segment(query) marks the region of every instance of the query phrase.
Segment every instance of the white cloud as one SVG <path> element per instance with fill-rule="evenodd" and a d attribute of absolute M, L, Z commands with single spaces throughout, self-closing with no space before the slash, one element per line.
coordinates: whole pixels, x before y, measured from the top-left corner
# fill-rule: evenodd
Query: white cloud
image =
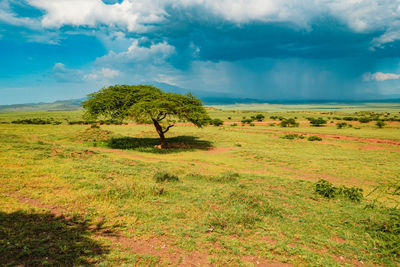
<path fill-rule="evenodd" d="M 400 74 L 388 73 L 377 72 L 375 73 L 367 73 L 363 75 L 363 80 L 366 81 L 376 81 L 380 82 L 388 80 L 395 80 L 400 79 Z"/>
<path fill-rule="evenodd" d="M 41 22 L 44 27 L 60 27 L 64 25 L 87 26 L 96 26 L 100 25 L 115 26 L 136 32 L 146 31 L 152 24 L 162 23 L 171 18 L 166 10 L 172 8 L 189 12 L 190 8 L 199 7 L 226 20 L 236 23 L 245 23 L 253 21 L 276 22 L 289 22 L 304 28 L 310 28 L 311 21 L 316 18 L 327 16 L 333 16 L 349 26 L 353 31 L 362 32 L 377 30 L 382 31 L 383 35 L 375 40 L 373 44 L 378 45 L 400 39 L 399 29 L 400 13 L 400 1 L 396 0 L 266 0 L 134 0 L 125 0 L 121 3 L 108 5 L 99 0 L 27 0 L 30 4 L 47 12 L 42 18 Z M 16 23 L 28 23 L 22 18 L 7 18 Z"/>
<path fill-rule="evenodd" d="M 153 1 L 125 1 L 111 5 L 106 4 L 100 0 L 27 0 L 31 5 L 37 8 L 43 9 L 47 12 L 43 17 L 41 22 L 44 27 L 60 27 L 64 25 L 87 26 L 95 26 L 101 24 L 105 24 L 109 26 L 118 26 L 126 28 L 130 31 L 141 31 L 145 29 L 144 24 L 160 22 L 165 14 L 165 11 Z"/>
<path fill-rule="evenodd" d="M 97 64 L 109 64 L 113 66 L 124 65 L 134 65 L 144 63 L 152 65 L 152 64 L 157 65 L 163 64 L 167 58 L 176 52 L 175 47 L 170 45 L 165 41 L 160 43 L 152 44 L 149 47 L 139 46 L 139 40 L 134 40 L 127 50 L 120 53 L 116 53 L 112 51 L 108 54 L 96 60 Z"/>
<path fill-rule="evenodd" d="M 86 80 L 98 80 L 111 79 L 121 75 L 121 73 L 120 71 L 109 68 L 101 68 L 101 69 L 85 75 L 84 78 Z"/>
<path fill-rule="evenodd" d="M 1 2 L 0 3 L 0 21 L 2 21 L 15 26 L 21 26 L 26 27 L 32 29 L 40 29 L 40 21 L 27 17 L 18 17 L 18 15 L 12 11 L 10 7 L 9 0 L 5 0 Z"/>
<path fill-rule="evenodd" d="M 63 63 L 59 62 L 55 63 L 52 69 L 52 73 L 51 75 L 57 82 L 66 83 L 72 83 L 81 82 L 82 80 L 82 73 L 84 73 L 80 70 L 67 68 Z"/>

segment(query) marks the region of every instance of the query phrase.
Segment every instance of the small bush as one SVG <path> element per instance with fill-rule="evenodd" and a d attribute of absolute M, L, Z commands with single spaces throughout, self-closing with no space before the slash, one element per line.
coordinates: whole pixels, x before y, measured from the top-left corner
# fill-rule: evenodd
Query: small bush
<path fill-rule="evenodd" d="M 318 136 L 311 136 L 306 139 L 309 141 L 322 141 L 322 138 Z"/>
<path fill-rule="evenodd" d="M 28 124 L 43 125 L 47 124 L 58 125 L 62 123 L 58 121 L 54 121 L 53 119 L 46 119 L 46 120 L 39 118 L 33 118 L 31 119 L 21 119 L 15 120 L 10 123 L 15 124 Z"/>
<path fill-rule="evenodd" d="M 257 114 L 255 117 L 256 120 L 261 122 L 262 121 L 265 119 L 265 116 L 261 114 Z"/>
<path fill-rule="evenodd" d="M 376 122 L 376 126 L 379 128 L 383 128 L 386 124 L 386 123 L 380 120 Z"/>
<path fill-rule="evenodd" d="M 309 121 L 311 125 L 311 126 L 318 127 L 322 126 L 327 123 L 327 121 L 320 117 L 321 118 L 307 118 Z"/>
<path fill-rule="evenodd" d="M 237 123 L 230 124 L 232 125 L 230 126 L 234 127 L 238 125 Z"/>
<path fill-rule="evenodd" d="M 178 176 L 171 174 L 167 172 L 156 172 L 153 177 L 156 181 L 156 182 L 160 183 L 165 182 L 174 182 L 179 181 L 179 180 Z"/>
<path fill-rule="evenodd" d="M 337 187 L 336 187 L 331 183 L 327 180 L 321 179 L 315 185 L 315 192 L 327 198 L 332 199 L 336 197 L 341 196 L 346 198 L 354 202 L 360 202 L 363 198 L 363 191 L 361 188 L 353 187 L 350 188 L 345 186 Z"/>
<path fill-rule="evenodd" d="M 343 117 L 342 119 L 346 121 L 357 121 L 357 118 L 353 117 Z"/>
<path fill-rule="evenodd" d="M 220 119 L 212 119 L 210 122 L 210 124 L 215 126 L 217 127 L 222 125 L 225 123 Z"/>
<path fill-rule="evenodd" d="M 367 123 L 371 121 L 371 119 L 366 117 L 362 117 L 357 120 L 361 123 Z"/>
<path fill-rule="evenodd" d="M 315 192 L 327 198 L 334 198 L 336 195 L 336 189 L 333 184 L 332 184 L 326 180 L 322 179 L 315 184 Z"/>
<path fill-rule="evenodd" d="M 255 120 L 251 119 L 244 119 L 240 122 L 242 122 L 242 124 L 249 124 L 253 122 Z"/>
<path fill-rule="evenodd" d="M 290 118 L 288 119 L 283 119 L 280 123 L 279 125 L 282 127 L 297 127 L 300 125 L 294 120 L 296 119 Z"/>
<path fill-rule="evenodd" d="M 336 125 L 337 129 L 341 129 L 347 127 L 347 123 L 345 122 L 341 122 L 343 123 L 337 123 Z"/>
<path fill-rule="evenodd" d="M 302 139 L 306 138 L 302 135 L 294 134 L 288 134 L 280 138 L 285 139 L 293 140 L 296 139 Z"/>
<path fill-rule="evenodd" d="M 256 125 L 253 123 L 251 123 L 248 125 L 254 127 Z"/>

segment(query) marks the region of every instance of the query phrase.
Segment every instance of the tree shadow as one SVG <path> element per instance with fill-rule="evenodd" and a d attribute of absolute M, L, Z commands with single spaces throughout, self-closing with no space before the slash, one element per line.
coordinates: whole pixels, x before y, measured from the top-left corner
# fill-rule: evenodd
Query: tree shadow
<path fill-rule="evenodd" d="M 162 149 L 159 148 L 160 142 L 160 138 L 144 138 L 126 137 L 112 138 L 106 141 L 106 145 L 110 148 L 119 149 L 125 149 L 136 150 L 136 151 L 153 153 L 164 154 L 181 152 L 197 150 L 209 150 L 213 147 L 210 141 L 203 140 L 199 140 L 198 137 L 190 136 L 179 136 L 175 137 L 167 138 L 168 148 Z"/>
<path fill-rule="evenodd" d="M 77 218 L 67 219 L 46 213 L 34 213 L 34 214 L 17 211 L 18 212 L 8 213 L 0 212 L 0 266 L 41 266 L 45 265 L 60 266 L 84 266 L 96 264 L 103 254 L 107 254 L 109 250 L 90 238 L 90 231 L 88 222 L 76 219 Z"/>

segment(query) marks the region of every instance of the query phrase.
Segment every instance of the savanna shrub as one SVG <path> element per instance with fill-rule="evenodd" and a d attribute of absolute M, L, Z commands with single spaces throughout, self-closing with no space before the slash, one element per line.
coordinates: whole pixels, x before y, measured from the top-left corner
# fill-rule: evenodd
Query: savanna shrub
<path fill-rule="evenodd" d="M 178 176 L 162 171 L 164 172 L 159 172 L 155 173 L 153 177 L 156 181 L 156 182 L 160 183 L 165 182 L 174 182 L 179 181 L 179 180 Z"/>
<path fill-rule="evenodd" d="M 280 123 L 279 125 L 282 127 L 297 127 L 300 125 L 294 120 L 296 119 L 290 118 L 288 119 L 283 119 Z"/>
<path fill-rule="evenodd" d="M 210 124 L 218 127 L 219 126 L 223 125 L 225 123 L 220 119 L 212 119 L 210 122 Z"/>
<path fill-rule="evenodd" d="M 347 123 L 345 122 L 340 122 L 342 123 L 337 123 L 336 125 L 337 129 L 341 129 L 347 126 Z"/>
<path fill-rule="evenodd" d="M 327 121 L 320 117 L 321 118 L 307 118 L 309 121 L 311 125 L 312 126 L 319 127 L 327 123 Z"/>
<path fill-rule="evenodd" d="M 376 122 L 376 126 L 379 128 L 382 128 L 386 125 L 385 122 L 384 122 L 380 120 Z"/>
<path fill-rule="evenodd" d="M 318 136 L 311 136 L 306 139 L 309 141 L 322 141 L 322 138 Z"/>
<path fill-rule="evenodd" d="M 241 121 L 243 124 L 247 124 L 245 123 L 249 124 L 253 122 L 255 120 L 251 119 L 244 119 Z"/>
<path fill-rule="evenodd" d="M 265 117 L 263 114 L 257 114 L 255 117 L 256 120 L 258 121 L 262 121 L 266 118 Z"/>
<path fill-rule="evenodd" d="M 363 189 L 355 187 L 348 188 L 348 187 L 343 186 L 339 188 L 338 187 L 338 192 L 339 196 L 340 194 L 344 196 L 352 201 L 356 202 L 360 202 L 363 198 Z"/>
<path fill-rule="evenodd" d="M 371 121 L 372 120 L 366 117 L 362 117 L 357 120 L 361 123 L 367 123 Z"/>
<path fill-rule="evenodd" d="M 302 135 L 294 134 L 288 134 L 280 138 L 285 139 L 293 140 L 296 139 L 302 139 L 306 138 Z"/>
<path fill-rule="evenodd" d="M 327 198 L 334 198 L 336 195 L 336 189 L 333 184 L 327 181 L 328 180 L 320 179 L 315 185 L 315 192 Z"/>
<path fill-rule="evenodd" d="M 360 202 L 363 198 L 363 189 L 355 187 L 351 187 L 351 188 L 344 186 L 339 187 L 335 187 L 333 184 L 326 180 L 322 179 L 320 179 L 315 185 L 315 192 L 327 198 L 334 198 L 338 196 L 342 196 L 354 202 Z"/>

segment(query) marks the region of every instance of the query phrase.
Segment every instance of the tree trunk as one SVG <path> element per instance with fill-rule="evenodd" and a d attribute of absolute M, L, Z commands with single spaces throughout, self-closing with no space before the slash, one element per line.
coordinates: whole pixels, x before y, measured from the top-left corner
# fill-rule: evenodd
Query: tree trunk
<path fill-rule="evenodd" d="M 163 130 L 161 126 L 158 122 L 157 120 L 153 119 L 152 119 L 157 132 L 159 135 L 161 143 L 161 148 L 167 148 L 167 144 Z"/>

